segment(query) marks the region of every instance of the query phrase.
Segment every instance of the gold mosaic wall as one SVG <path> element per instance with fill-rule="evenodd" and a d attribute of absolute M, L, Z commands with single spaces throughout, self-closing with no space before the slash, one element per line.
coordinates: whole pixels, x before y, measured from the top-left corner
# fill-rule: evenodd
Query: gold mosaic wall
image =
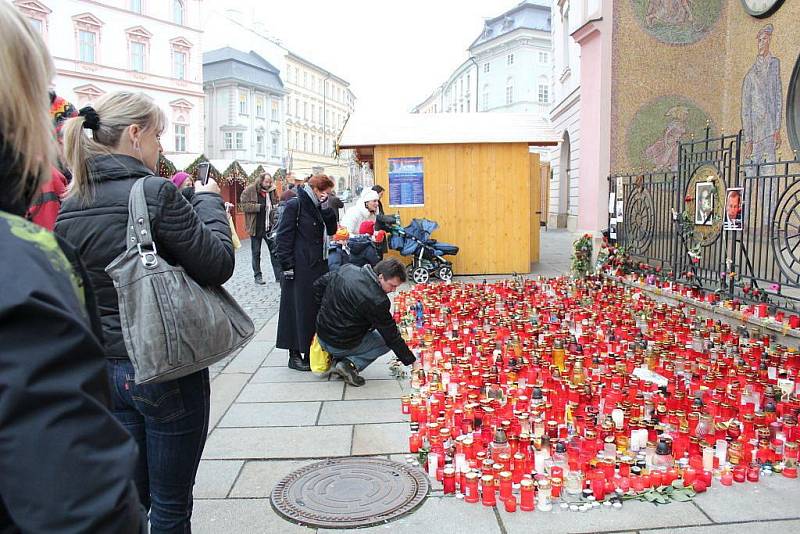
<path fill-rule="evenodd" d="M 689 140 L 692 134 L 701 135 L 708 120 L 714 133 L 731 133 L 743 128 L 742 100 L 747 102 L 750 135 L 756 137 L 753 155 L 779 153 L 786 159 L 791 153 L 787 131 L 786 106 L 790 80 L 800 52 L 800 0 L 786 0 L 771 16 L 756 19 L 745 11 L 740 0 L 614 0 L 611 171 L 616 172 L 634 171 L 674 167 L 677 160 L 676 140 Z M 777 118 L 777 83 L 780 79 L 780 146 L 775 148 L 775 138 L 765 144 L 764 133 Z M 743 91 L 743 83 L 752 67 L 747 89 Z M 769 42 L 769 53 L 764 52 L 764 36 Z M 762 38 L 762 54 L 759 58 L 759 31 Z"/>

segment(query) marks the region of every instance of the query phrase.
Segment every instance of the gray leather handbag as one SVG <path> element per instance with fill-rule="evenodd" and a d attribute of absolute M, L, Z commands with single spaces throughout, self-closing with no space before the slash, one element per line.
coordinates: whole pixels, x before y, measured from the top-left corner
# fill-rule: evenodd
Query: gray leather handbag
<path fill-rule="evenodd" d="M 159 256 L 154 242 L 143 187 L 146 177 L 137 181 L 130 192 L 128 228 L 126 249 L 105 268 L 117 289 L 122 331 L 126 348 L 135 370 L 136 384 L 161 382 L 179 378 L 208 367 L 245 344 L 253 337 L 255 329 L 251 319 L 222 287 L 203 287 L 196 282 L 179 266 L 172 266 Z"/>

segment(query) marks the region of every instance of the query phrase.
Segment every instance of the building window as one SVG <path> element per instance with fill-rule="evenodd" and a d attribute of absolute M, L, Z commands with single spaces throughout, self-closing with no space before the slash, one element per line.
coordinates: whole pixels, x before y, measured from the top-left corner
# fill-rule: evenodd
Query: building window
<path fill-rule="evenodd" d="M 174 124 L 175 136 L 175 152 L 186 152 L 186 125 L 180 124 Z"/>
<path fill-rule="evenodd" d="M 299 142 L 300 137 L 299 136 L 299 132 L 295 132 L 294 147 L 295 150 L 299 150 L 300 143 Z"/>
<path fill-rule="evenodd" d="M 311 151 L 312 153 L 316 153 L 317 151 L 317 140 L 316 136 L 312 135 L 311 138 Z"/>
<path fill-rule="evenodd" d="M 28 21 L 31 26 L 35 31 L 41 35 L 45 34 L 44 33 L 44 25 L 42 20 L 37 18 L 29 18 Z"/>
<path fill-rule="evenodd" d="M 470 106 L 470 98 L 467 98 L 466 101 L 466 108 L 467 112 L 469 112 L 471 111 Z"/>
<path fill-rule="evenodd" d="M 130 7 L 131 11 L 133 11 L 137 13 L 142 14 L 143 8 L 142 3 L 143 5 L 143 0 L 130 0 Z"/>
<path fill-rule="evenodd" d="M 484 73 L 486 73 L 490 72 L 490 63 L 488 62 L 484 64 Z"/>
<path fill-rule="evenodd" d="M 235 133 L 236 145 L 236 149 L 239 150 L 243 150 L 244 148 L 244 133 L 242 132 L 237 132 Z"/>
<path fill-rule="evenodd" d="M 182 25 L 184 24 L 184 5 L 182 0 L 173 0 L 172 19 L 174 23 Z"/>
<path fill-rule="evenodd" d="M 256 135 L 256 148 L 257 154 L 264 154 L 264 135 L 260 133 Z"/>
<path fill-rule="evenodd" d="M 549 101 L 549 87 L 545 84 L 539 84 L 538 89 L 538 99 L 539 103 L 547 104 Z"/>
<path fill-rule="evenodd" d="M 233 147 L 233 133 L 231 132 L 224 132 L 224 148 L 227 150 L 231 150 Z"/>
<path fill-rule="evenodd" d="M 319 108 L 319 121 L 318 119 L 319 124 L 323 124 L 323 109 L 321 105 Z"/>
<path fill-rule="evenodd" d="M 279 120 L 279 103 L 277 100 L 273 99 L 271 102 L 271 118 L 276 121 Z"/>
<path fill-rule="evenodd" d="M 304 120 L 308 120 L 308 104 L 309 103 L 305 102 L 303 104 L 303 118 Z"/>
<path fill-rule="evenodd" d="M 279 137 L 277 136 L 272 136 L 271 153 L 275 158 L 278 155 L 279 151 Z"/>
<path fill-rule="evenodd" d="M 308 85 L 308 74 L 307 72 L 303 72 L 303 87 L 307 87 Z"/>
<path fill-rule="evenodd" d="M 506 104 L 508 105 L 513 103 L 513 86 L 510 81 L 508 86 L 507 84 L 506 91 Z"/>
<path fill-rule="evenodd" d="M 91 63 L 95 63 L 97 34 L 94 32 L 83 30 L 79 30 L 79 59 L 84 62 Z"/>
<path fill-rule="evenodd" d="M 294 112 L 294 116 L 299 118 L 300 117 L 299 112 L 299 108 L 300 102 L 299 104 L 299 99 L 295 99 Z"/>
<path fill-rule="evenodd" d="M 539 63 L 542 64 L 547 64 L 549 61 L 549 56 L 548 52 L 542 51 L 541 50 L 538 54 L 539 58 Z"/>
<path fill-rule="evenodd" d="M 312 104 L 311 107 L 311 121 L 314 122 L 316 121 L 316 105 Z"/>
<path fill-rule="evenodd" d="M 308 152 L 308 135 L 309 134 L 305 133 L 303 135 L 303 150 L 304 152 Z"/>
<path fill-rule="evenodd" d="M 172 55 L 173 57 L 173 74 L 175 78 L 182 80 L 186 80 L 186 53 L 179 51 L 173 51 Z"/>
<path fill-rule="evenodd" d="M 248 92 L 246 91 L 240 90 L 238 95 L 239 97 L 239 115 L 248 115 L 249 111 Z"/>
<path fill-rule="evenodd" d="M 513 65 L 514 61 L 514 55 L 513 53 L 507 55 L 507 65 Z"/>
<path fill-rule="evenodd" d="M 146 47 L 144 43 L 138 42 L 130 42 L 130 52 L 131 56 L 130 58 L 131 70 L 138 72 L 144 72 L 145 68 L 145 59 Z"/>
<path fill-rule="evenodd" d="M 260 118 L 264 118 L 265 114 L 264 103 L 264 97 L 260 95 L 259 95 L 257 96 L 256 97 L 256 116 Z"/>

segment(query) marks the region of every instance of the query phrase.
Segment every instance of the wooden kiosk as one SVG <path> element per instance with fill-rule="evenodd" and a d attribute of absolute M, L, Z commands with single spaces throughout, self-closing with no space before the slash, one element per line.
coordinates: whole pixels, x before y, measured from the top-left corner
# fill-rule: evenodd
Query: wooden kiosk
<path fill-rule="evenodd" d="M 468 113 L 462 114 L 410 114 L 393 117 L 353 116 L 346 125 L 339 143 L 341 149 L 354 149 L 359 161 L 369 163 L 374 171 L 375 183 L 384 187 L 388 193 L 382 201 L 387 214 L 399 214 L 405 227 L 414 217 L 435 220 L 440 226 L 432 235 L 437 240 L 458 245 L 461 251 L 451 259 L 457 275 L 475 275 L 509 273 L 528 273 L 539 258 L 542 183 L 539 156 L 528 149 L 532 146 L 555 146 L 558 140 L 546 121 L 529 114 L 494 113 Z"/>

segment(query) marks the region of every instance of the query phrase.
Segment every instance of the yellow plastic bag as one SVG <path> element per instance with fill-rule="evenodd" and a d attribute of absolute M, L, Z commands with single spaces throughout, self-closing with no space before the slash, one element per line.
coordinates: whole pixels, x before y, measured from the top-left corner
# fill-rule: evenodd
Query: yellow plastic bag
<path fill-rule="evenodd" d="M 231 231 L 231 237 L 234 250 L 241 248 L 241 243 L 238 237 L 234 222 L 230 214 L 227 215 Z"/>
<path fill-rule="evenodd" d="M 331 364 L 329 353 L 323 349 L 319 342 L 318 338 L 315 334 L 310 349 L 310 361 L 311 371 L 316 374 L 323 374 L 328 372 Z"/>

